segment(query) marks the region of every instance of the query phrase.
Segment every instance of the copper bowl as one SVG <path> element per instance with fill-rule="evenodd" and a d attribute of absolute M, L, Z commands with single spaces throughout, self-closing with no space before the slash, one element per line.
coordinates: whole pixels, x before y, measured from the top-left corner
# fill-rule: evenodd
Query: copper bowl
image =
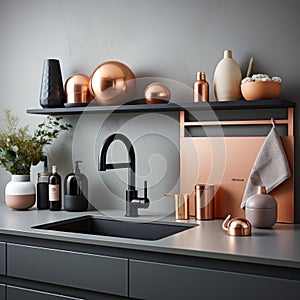
<path fill-rule="evenodd" d="M 80 106 L 89 104 L 94 97 L 92 95 L 89 90 L 89 78 L 86 74 L 76 73 L 69 77 L 66 81 L 65 85 L 66 101 L 65 106 Z"/>
<path fill-rule="evenodd" d="M 272 81 L 260 82 L 250 81 L 252 82 L 246 82 L 241 84 L 241 90 L 243 97 L 247 100 L 266 100 L 275 99 L 279 97 L 281 89 L 281 83 Z"/>
<path fill-rule="evenodd" d="M 89 88 L 91 92 L 98 104 L 103 105 L 107 105 L 122 104 L 128 102 L 130 102 L 135 88 L 135 76 L 129 67 L 122 63 L 117 61 L 109 61 L 101 64 L 95 69 L 90 77 L 89 84 Z"/>
<path fill-rule="evenodd" d="M 159 82 L 155 82 L 150 84 L 145 88 L 144 93 L 144 97 L 146 101 L 147 104 L 155 104 L 168 103 L 170 99 L 171 94 L 170 91 L 167 86 L 166 86 L 162 83 Z"/>

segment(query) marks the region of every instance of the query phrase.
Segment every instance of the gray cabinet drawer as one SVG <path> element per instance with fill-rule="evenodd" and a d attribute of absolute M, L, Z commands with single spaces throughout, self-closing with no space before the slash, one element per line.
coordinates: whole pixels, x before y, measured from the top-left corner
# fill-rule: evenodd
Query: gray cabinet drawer
<path fill-rule="evenodd" d="M 0 300 L 6 300 L 6 289 L 5 285 L 1 284 L 0 285 Z"/>
<path fill-rule="evenodd" d="M 5 275 L 6 271 L 6 243 L 2 242 L 0 242 L 0 273 L 1 275 Z"/>
<path fill-rule="evenodd" d="M 269 277 L 249 275 L 245 274 L 181 266 L 132 260 L 129 265 L 130 274 L 129 275 L 129 296 L 134 298 L 143 299 L 153 299 L 157 300 L 164 299 L 206 299 L 215 300 L 231 298 L 244 300 L 263 299 L 263 297 L 274 300 L 290 299 L 294 299 L 295 295 L 300 295 L 300 282 L 291 280 L 280 279 Z"/>
<path fill-rule="evenodd" d="M 23 300 L 27 299 L 34 300 L 82 300 L 82 299 L 70 297 L 49 293 L 47 293 L 30 289 L 21 288 L 12 286 L 7 286 L 7 293 L 6 300 Z"/>
<path fill-rule="evenodd" d="M 26 279 L 78 288 L 124 296 L 128 296 L 128 260 L 126 259 L 76 252 L 14 244 L 7 243 L 7 275 Z"/>

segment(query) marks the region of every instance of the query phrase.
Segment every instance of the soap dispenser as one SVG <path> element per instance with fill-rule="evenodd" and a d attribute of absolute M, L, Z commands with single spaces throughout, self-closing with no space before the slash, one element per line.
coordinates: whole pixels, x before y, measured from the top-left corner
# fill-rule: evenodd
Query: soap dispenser
<path fill-rule="evenodd" d="M 87 178 L 80 170 L 79 163 L 83 161 L 75 161 L 75 165 L 72 173 L 67 175 L 64 181 L 64 207 L 66 211 L 86 211 L 88 207 L 87 192 L 88 188 L 87 184 L 88 184 Z"/>

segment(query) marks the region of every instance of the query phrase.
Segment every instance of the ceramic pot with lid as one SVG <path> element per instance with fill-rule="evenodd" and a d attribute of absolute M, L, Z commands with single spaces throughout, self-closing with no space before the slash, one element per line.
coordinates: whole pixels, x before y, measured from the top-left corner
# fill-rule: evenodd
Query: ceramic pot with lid
<path fill-rule="evenodd" d="M 254 227 L 261 228 L 270 228 L 276 223 L 277 219 L 277 203 L 275 199 L 271 195 L 267 194 L 264 186 L 259 186 L 257 193 L 249 197 L 246 203 L 246 217 L 251 223 Z"/>

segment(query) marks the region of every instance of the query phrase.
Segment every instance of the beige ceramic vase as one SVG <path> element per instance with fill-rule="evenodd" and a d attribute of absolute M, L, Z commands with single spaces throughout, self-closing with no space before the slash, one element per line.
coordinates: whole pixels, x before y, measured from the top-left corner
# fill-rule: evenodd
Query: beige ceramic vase
<path fill-rule="evenodd" d="M 219 62 L 215 70 L 214 77 L 214 91 L 215 97 L 217 101 L 232 101 L 241 99 L 241 88 L 240 88 L 242 77 L 241 71 L 239 66 L 236 61 L 232 57 L 232 50 L 225 50 L 223 59 Z"/>
<path fill-rule="evenodd" d="M 11 175 L 11 181 L 6 185 L 5 190 L 5 198 L 7 206 L 13 209 L 18 210 L 25 210 L 31 207 L 35 204 L 35 186 L 30 180 L 30 175 Z"/>

